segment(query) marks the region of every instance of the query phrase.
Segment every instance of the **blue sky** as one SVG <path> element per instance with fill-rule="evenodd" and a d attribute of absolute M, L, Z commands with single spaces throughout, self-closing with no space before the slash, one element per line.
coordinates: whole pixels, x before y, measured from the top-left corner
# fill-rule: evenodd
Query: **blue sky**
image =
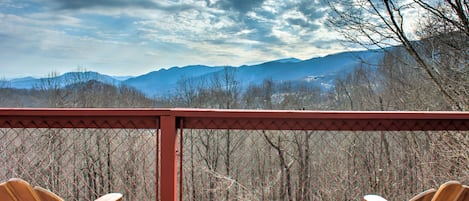
<path fill-rule="evenodd" d="M 325 24 L 328 9 L 318 0 L 176 0 L 0 0 L 0 77 L 8 78 L 28 76 L 43 77 L 52 72 L 60 73 L 84 69 L 112 75 L 139 75 L 163 68 L 196 64 L 216 66 L 252 64 L 276 59 L 292 57 L 303 59 L 349 50 L 339 40 L 339 35 L 328 29 Z"/>

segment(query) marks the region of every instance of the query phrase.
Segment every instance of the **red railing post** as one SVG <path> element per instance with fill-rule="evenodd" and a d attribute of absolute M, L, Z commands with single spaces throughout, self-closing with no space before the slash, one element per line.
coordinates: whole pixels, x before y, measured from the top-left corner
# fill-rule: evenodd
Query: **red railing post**
<path fill-rule="evenodd" d="M 161 136 L 161 178 L 160 180 L 161 198 L 162 201 L 176 201 L 177 197 L 177 141 L 177 137 L 176 120 L 175 116 L 161 116 L 160 120 Z"/>
<path fill-rule="evenodd" d="M 155 174 L 156 191 L 155 200 L 158 201 L 160 200 L 160 181 L 160 140 L 160 119 L 158 116 L 158 119 L 156 129 L 156 151 L 155 155 L 156 163 L 155 161 L 156 175 Z"/>

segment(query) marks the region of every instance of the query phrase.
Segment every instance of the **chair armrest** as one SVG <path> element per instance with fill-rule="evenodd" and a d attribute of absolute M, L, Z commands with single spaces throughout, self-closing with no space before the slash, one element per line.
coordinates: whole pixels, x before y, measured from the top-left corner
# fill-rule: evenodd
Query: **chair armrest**
<path fill-rule="evenodd" d="M 427 190 L 421 193 L 420 193 L 409 200 L 410 201 L 431 201 L 433 197 L 436 192 L 436 190 L 432 188 L 432 189 Z"/>
<path fill-rule="evenodd" d="M 387 201 L 387 200 L 380 196 L 376 195 L 365 195 L 364 198 L 365 201 Z"/>
<path fill-rule="evenodd" d="M 105 195 L 104 195 L 94 201 L 121 201 L 123 196 L 121 193 L 110 193 Z"/>

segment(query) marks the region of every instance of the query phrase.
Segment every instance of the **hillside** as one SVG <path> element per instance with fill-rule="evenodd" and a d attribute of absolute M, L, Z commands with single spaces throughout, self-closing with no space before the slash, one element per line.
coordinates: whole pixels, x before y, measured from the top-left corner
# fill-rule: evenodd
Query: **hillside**
<path fill-rule="evenodd" d="M 307 82 L 313 85 L 326 89 L 333 85 L 334 80 L 352 71 L 362 62 L 370 64 L 376 64 L 381 58 L 384 52 L 380 51 L 358 51 L 354 52 L 346 52 L 303 60 L 292 58 L 281 59 L 254 65 L 232 66 L 214 66 L 194 65 L 179 67 L 174 67 L 150 72 L 146 74 L 126 79 L 128 77 L 114 77 L 96 72 L 70 72 L 59 76 L 47 78 L 38 78 L 28 77 L 9 80 L 8 86 L 13 88 L 22 89 L 27 89 L 49 87 L 64 87 L 67 85 L 94 80 L 111 85 L 118 86 L 122 84 L 133 87 L 139 90 L 149 97 L 167 96 L 176 93 L 178 81 L 182 79 L 191 79 L 197 82 L 201 82 L 209 80 L 226 69 L 232 69 L 235 75 L 235 79 L 239 82 L 241 89 L 245 89 L 249 85 L 262 83 L 263 80 L 269 79 L 275 82 L 283 82 L 287 81 L 296 82 Z"/>

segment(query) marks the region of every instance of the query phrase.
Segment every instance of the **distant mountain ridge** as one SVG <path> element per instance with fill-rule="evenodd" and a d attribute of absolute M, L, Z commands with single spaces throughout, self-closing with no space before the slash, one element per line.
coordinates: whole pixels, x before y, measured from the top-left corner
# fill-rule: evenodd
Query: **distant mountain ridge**
<path fill-rule="evenodd" d="M 318 86 L 325 89 L 333 85 L 334 80 L 352 71 L 362 62 L 369 64 L 377 64 L 383 56 L 383 51 L 374 50 L 363 51 L 345 52 L 303 60 L 292 58 L 281 59 L 254 65 L 245 65 L 237 67 L 233 66 L 215 66 L 193 65 L 181 67 L 175 67 L 153 71 L 143 75 L 133 77 L 129 76 L 124 76 L 114 77 L 94 72 L 69 72 L 56 77 L 46 78 L 38 78 L 28 77 L 9 80 L 9 86 L 13 88 L 24 89 L 36 88 L 53 83 L 58 83 L 60 87 L 65 87 L 66 85 L 93 80 L 117 86 L 123 84 L 133 87 L 141 91 L 149 97 L 174 95 L 177 91 L 178 81 L 182 79 L 191 79 L 195 81 L 203 81 L 211 78 L 227 69 L 233 70 L 235 78 L 239 83 L 241 89 L 253 84 L 260 84 L 266 79 L 270 79 L 276 82 L 283 82 L 287 81 L 298 82 L 307 82 Z"/>
<path fill-rule="evenodd" d="M 90 71 L 84 72 L 68 72 L 58 76 L 51 75 L 51 77 L 41 78 L 28 77 L 20 78 L 9 80 L 9 85 L 13 88 L 24 89 L 41 88 L 60 87 L 64 87 L 68 85 L 77 83 L 82 82 L 86 82 L 91 80 L 95 80 L 104 83 L 113 85 L 117 85 L 122 82 L 110 76 Z"/>

